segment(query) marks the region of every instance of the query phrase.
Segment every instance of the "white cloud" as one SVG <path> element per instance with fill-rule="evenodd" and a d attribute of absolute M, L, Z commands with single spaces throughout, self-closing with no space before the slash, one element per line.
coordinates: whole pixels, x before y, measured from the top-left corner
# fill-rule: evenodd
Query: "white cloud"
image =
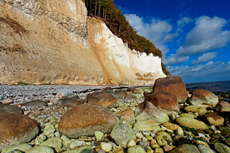
<path fill-rule="evenodd" d="M 166 65 L 177 65 L 182 63 L 188 61 L 189 57 L 189 56 L 178 57 L 177 55 L 173 54 L 171 56 L 167 58 L 164 62 Z"/>
<path fill-rule="evenodd" d="M 182 31 L 182 28 L 186 26 L 186 24 L 188 24 L 192 22 L 193 20 L 191 18 L 187 17 L 183 17 L 182 19 L 177 21 L 177 27 L 178 25 L 177 31 Z"/>
<path fill-rule="evenodd" d="M 164 56 L 169 50 L 167 46 L 163 43 L 170 41 L 178 35 L 177 33 L 171 33 L 172 29 L 172 25 L 167 22 L 169 21 L 164 20 L 160 20 L 152 19 L 150 23 L 146 23 L 144 22 L 142 17 L 140 17 L 135 14 L 125 14 L 126 19 L 127 19 L 132 26 L 137 30 L 138 34 L 139 34 L 150 40 L 154 45 L 162 51 L 163 57 L 163 58 L 166 56 Z"/>
<path fill-rule="evenodd" d="M 206 64 L 202 65 L 184 66 L 176 66 L 178 67 L 168 66 L 167 68 L 173 76 L 178 76 L 182 77 L 183 80 L 188 83 L 192 82 L 196 82 L 198 79 L 200 82 L 204 82 L 208 80 L 210 81 L 225 80 L 229 80 L 230 72 L 230 62 L 226 63 L 222 62 L 215 62 L 211 61 Z"/>
<path fill-rule="evenodd" d="M 217 52 L 208 52 L 210 53 L 205 53 L 201 56 L 197 58 L 199 59 L 197 60 L 192 61 L 191 65 L 197 65 L 198 64 L 207 62 L 215 58 L 216 58 L 216 56 Z"/>
<path fill-rule="evenodd" d="M 180 47 L 177 51 L 178 56 L 183 56 L 195 54 L 199 54 L 212 50 L 224 47 L 230 40 L 230 31 L 227 30 L 223 31 L 222 28 L 226 25 L 227 21 L 221 18 L 217 17 L 215 17 L 211 18 L 207 16 L 203 16 L 196 19 L 196 25 L 192 30 L 186 37 L 186 39 L 184 45 Z"/>

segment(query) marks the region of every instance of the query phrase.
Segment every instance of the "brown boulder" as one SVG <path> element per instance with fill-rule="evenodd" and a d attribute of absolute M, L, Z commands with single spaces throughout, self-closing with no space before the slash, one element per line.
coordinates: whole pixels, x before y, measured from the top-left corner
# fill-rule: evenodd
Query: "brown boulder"
<path fill-rule="evenodd" d="M 22 114 L 17 113 L 1 112 L 0 113 L 0 150 L 5 147 L 22 143 L 28 142 L 35 137 L 38 133 L 39 132 L 38 125 L 35 121 L 28 117 Z"/>
<path fill-rule="evenodd" d="M 209 123 L 210 124 L 215 126 L 219 126 L 224 124 L 224 118 L 220 116 L 215 113 L 211 112 L 213 113 L 208 113 L 204 115 L 206 118 L 206 119 Z"/>
<path fill-rule="evenodd" d="M 223 112 L 230 112 L 230 103 L 226 101 L 222 101 L 218 102 L 218 103 L 215 108 L 216 111 Z"/>
<path fill-rule="evenodd" d="M 213 93 L 209 91 L 200 89 L 196 89 L 198 90 L 194 90 L 192 93 L 192 95 L 189 99 L 189 102 L 193 105 L 197 106 L 206 105 L 213 107 L 215 107 L 217 105 L 218 101 L 219 101 L 217 96 Z"/>
<path fill-rule="evenodd" d="M 117 100 L 112 94 L 102 91 L 104 92 L 95 92 L 87 95 L 87 99 L 88 103 L 99 105 L 105 107 L 110 107 L 114 105 L 117 101 Z"/>
<path fill-rule="evenodd" d="M 156 92 L 146 95 L 145 100 L 146 101 L 148 101 L 152 103 L 158 108 L 166 109 L 167 110 L 177 111 L 181 110 L 179 108 L 177 99 L 175 95 L 170 93 L 157 93 Z"/>
<path fill-rule="evenodd" d="M 96 131 L 100 131 L 104 133 L 109 133 L 115 125 L 119 123 L 119 119 L 108 109 L 98 105 L 90 104 L 83 104 L 75 106 L 74 107 L 65 113 L 58 125 L 59 132 L 71 138 L 77 138 L 80 136 L 84 135 L 89 136 L 94 135 L 95 130 Z"/>
<path fill-rule="evenodd" d="M 133 110 L 129 108 L 130 109 L 126 109 L 118 113 L 117 115 L 120 119 L 120 122 L 124 122 L 124 120 L 127 124 L 131 124 L 135 123 L 135 119 L 134 112 Z"/>
<path fill-rule="evenodd" d="M 160 78 L 156 80 L 154 85 L 153 88 L 153 92 L 165 92 L 174 94 L 177 98 L 177 100 L 179 103 L 184 102 L 186 101 L 188 96 L 187 94 L 187 90 L 185 85 L 184 82 L 181 77 L 177 76 L 171 76 L 164 78 Z"/>

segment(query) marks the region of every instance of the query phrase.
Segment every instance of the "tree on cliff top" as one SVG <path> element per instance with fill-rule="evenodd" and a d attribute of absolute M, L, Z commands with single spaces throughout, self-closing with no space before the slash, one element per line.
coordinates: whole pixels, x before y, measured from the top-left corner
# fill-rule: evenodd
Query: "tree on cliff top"
<path fill-rule="evenodd" d="M 145 52 L 148 54 L 152 53 L 154 56 L 158 56 L 162 59 L 162 52 L 158 49 L 156 48 L 154 44 L 144 37 L 137 34 L 137 31 L 131 26 L 122 13 L 120 9 L 117 8 L 113 1 L 114 0 L 84 0 L 86 6 L 88 11 L 88 16 L 93 16 L 99 18 L 104 21 L 111 31 L 117 36 L 121 38 L 124 42 L 128 44 L 129 48 L 137 50 L 141 52 Z M 162 69 L 165 74 L 168 75 L 170 74 L 167 70 L 165 65 L 162 62 Z"/>

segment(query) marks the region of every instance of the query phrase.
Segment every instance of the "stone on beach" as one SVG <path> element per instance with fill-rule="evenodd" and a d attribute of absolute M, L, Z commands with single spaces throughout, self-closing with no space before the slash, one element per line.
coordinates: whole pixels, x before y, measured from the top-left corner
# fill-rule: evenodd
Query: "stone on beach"
<path fill-rule="evenodd" d="M 35 101 L 30 101 L 22 105 L 27 107 L 30 108 L 43 107 L 48 105 L 47 102 L 39 100 L 33 100 Z"/>
<path fill-rule="evenodd" d="M 186 101 L 188 96 L 187 93 L 186 87 L 184 83 L 184 82 L 181 77 L 177 76 L 171 76 L 164 78 L 160 78 L 156 80 L 154 85 L 153 88 L 153 92 L 165 92 L 174 94 L 177 98 L 177 100 L 179 103 L 184 102 Z"/>
<path fill-rule="evenodd" d="M 189 128 L 200 129 L 208 129 L 208 126 L 203 122 L 196 119 L 194 119 L 186 117 L 180 117 L 176 119 L 176 122 L 180 124 L 180 126 L 184 126 Z"/>
<path fill-rule="evenodd" d="M 216 111 L 221 112 L 230 112 L 230 103 L 226 101 L 222 101 L 218 102 L 215 108 Z"/>
<path fill-rule="evenodd" d="M 150 119 L 157 123 L 158 123 L 162 124 L 160 123 L 168 122 L 169 120 L 169 119 L 168 115 L 163 112 L 160 110 L 154 105 L 150 102 L 146 101 L 138 105 L 135 111 L 135 116 L 137 117 L 135 117 L 137 121 L 141 121 L 150 120 Z"/>
<path fill-rule="evenodd" d="M 11 112 L 18 113 L 22 114 L 23 110 L 22 112 L 22 108 L 21 110 L 17 105 L 15 105 L 1 104 L 0 107 L 0 112 Z"/>
<path fill-rule="evenodd" d="M 90 104 L 83 104 L 75 106 L 72 109 L 66 112 L 59 123 L 58 128 L 60 133 L 65 135 L 71 138 L 78 138 L 78 137 L 83 135 L 88 136 L 94 135 L 95 130 L 96 131 L 100 131 L 104 133 L 109 133 L 115 125 L 117 125 L 119 121 L 117 117 L 108 109 L 101 106 Z"/>
<path fill-rule="evenodd" d="M 38 133 L 39 132 L 38 125 L 35 121 L 28 117 L 24 115 L 17 113 L 0 112 L 0 136 L 1 134 L 0 141 L 0 149 L 1 149 L 8 146 L 28 142 L 35 137 Z"/>
<path fill-rule="evenodd" d="M 120 122 L 124 123 L 122 122 L 124 122 L 128 124 L 132 124 L 135 123 L 135 119 L 134 112 L 133 110 L 129 108 L 130 109 L 126 109 L 118 113 L 117 115 L 120 119 Z"/>
<path fill-rule="evenodd" d="M 116 103 L 117 101 L 117 100 L 112 94 L 108 93 L 107 94 L 104 90 L 103 92 L 95 92 L 87 95 L 87 102 L 93 104 L 99 105 L 105 107 L 110 107 Z"/>
<path fill-rule="evenodd" d="M 191 144 L 182 144 L 182 145 L 176 148 L 169 152 L 170 153 L 200 153 L 200 152 L 196 146 Z"/>
<path fill-rule="evenodd" d="M 115 126 L 110 134 L 111 139 L 115 141 L 115 143 L 122 147 L 123 148 L 127 148 L 127 144 L 129 140 L 135 140 L 136 138 L 135 133 L 130 128 L 127 124 L 119 123 L 119 124 Z"/>
<path fill-rule="evenodd" d="M 192 93 L 192 95 L 189 99 L 189 101 L 192 105 L 197 106 L 207 105 L 212 107 L 213 109 L 216 106 L 219 100 L 218 101 L 218 96 L 217 96 L 213 93 L 209 91 L 200 89 L 196 89 L 198 90 L 194 90 Z"/>
<path fill-rule="evenodd" d="M 84 103 L 84 101 L 77 96 L 72 96 L 74 97 L 69 97 L 60 99 L 59 101 L 61 101 L 61 106 L 64 107 L 72 107 L 76 105 L 79 105 Z"/>
<path fill-rule="evenodd" d="M 210 124 L 215 126 L 219 126 L 224 124 L 224 118 L 220 116 L 215 113 L 211 112 L 213 113 L 208 113 L 204 115 L 206 118 L 206 119 L 209 123 Z"/>
<path fill-rule="evenodd" d="M 157 132 L 161 130 L 161 129 L 158 124 L 157 125 L 154 121 L 150 120 L 145 120 L 147 121 L 137 121 L 133 128 L 135 131 L 137 129 L 141 131 L 152 131 Z"/>
<path fill-rule="evenodd" d="M 160 93 L 155 92 L 147 95 L 146 94 L 145 101 L 148 101 L 152 103 L 158 108 L 160 108 L 168 110 L 176 111 L 178 112 L 180 110 L 178 104 L 177 98 L 174 94 L 170 93 L 164 93 L 162 92 Z"/>

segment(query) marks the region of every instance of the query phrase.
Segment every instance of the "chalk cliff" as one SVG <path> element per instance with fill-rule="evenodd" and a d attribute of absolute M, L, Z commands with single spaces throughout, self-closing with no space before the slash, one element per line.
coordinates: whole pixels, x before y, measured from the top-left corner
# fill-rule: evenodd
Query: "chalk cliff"
<path fill-rule="evenodd" d="M 78 84 L 100 84 L 108 82 L 113 82 L 127 84 L 150 84 L 154 83 L 155 79 L 161 77 L 165 77 L 161 68 L 161 59 L 152 55 L 147 55 L 134 50 L 130 50 L 126 44 L 119 38 L 112 33 L 101 20 L 89 17 L 87 17 L 87 11 L 82 0 L 4 0 L 0 0 L 0 82 L 7 84 L 16 83 L 21 81 L 35 84 L 48 83 L 57 84 L 61 83 Z"/>

